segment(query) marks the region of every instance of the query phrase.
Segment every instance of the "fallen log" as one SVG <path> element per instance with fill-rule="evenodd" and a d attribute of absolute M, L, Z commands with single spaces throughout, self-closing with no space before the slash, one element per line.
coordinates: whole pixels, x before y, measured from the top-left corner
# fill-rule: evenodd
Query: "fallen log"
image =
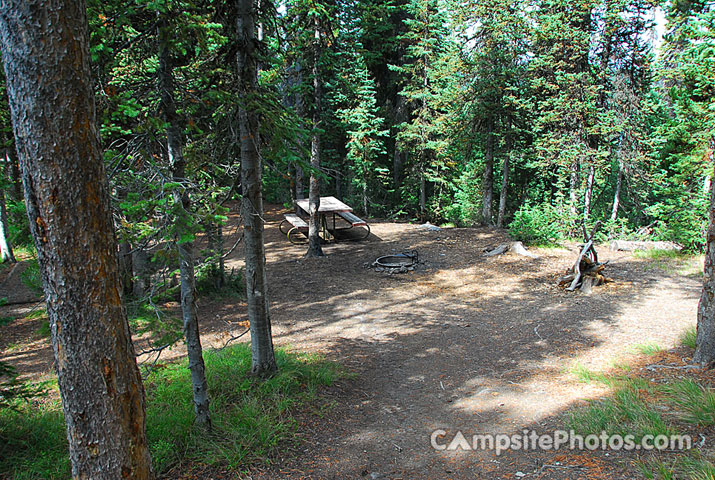
<path fill-rule="evenodd" d="M 506 253 L 510 251 L 517 255 L 528 257 L 535 259 L 540 257 L 533 253 L 528 251 L 522 242 L 518 241 L 507 244 L 501 244 L 496 247 L 488 248 L 483 251 L 483 256 L 492 257 Z"/>
<path fill-rule="evenodd" d="M 640 250 L 659 250 L 680 251 L 682 247 L 672 242 L 654 241 L 633 241 L 615 240 L 610 243 L 610 250 L 613 251 L 629 251 L 628 252 Z"/>

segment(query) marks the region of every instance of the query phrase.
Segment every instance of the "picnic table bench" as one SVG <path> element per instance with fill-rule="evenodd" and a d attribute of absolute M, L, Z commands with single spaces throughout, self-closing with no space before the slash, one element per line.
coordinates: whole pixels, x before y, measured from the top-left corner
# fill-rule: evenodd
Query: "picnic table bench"
<path fill-rule="evenodd" d="M 352 208 L 334 197 L 321 197 L 319 210 L 322 238 L 327 241 L 331 239 L 335 240 L 335 234 L 344 231 L 357 227 L 364 227 L 365 233 L 352 239 L 359 240 L 367 238 L 370 233 L 370 227 L 367 222 L 354 214 Z M 293 244 L 306 243 L 309 227 L 305 218 L 309 217 L 309 199 L 297 200 L 297 214 L 286 214 L 284 219 L 279 226 L 280 231 L 286 235 Z M 340 227 L 337 221 L 338 217 L 350 226 Z M 327 215 L 332 215 L 332 226 L 327 219 Z"/>

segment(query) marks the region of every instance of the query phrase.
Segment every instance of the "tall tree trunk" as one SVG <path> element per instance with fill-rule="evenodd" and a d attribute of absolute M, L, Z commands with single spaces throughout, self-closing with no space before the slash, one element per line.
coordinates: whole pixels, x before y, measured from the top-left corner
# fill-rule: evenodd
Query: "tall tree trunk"
<path fill-rule="evenodd" d="M 405 153 L 401 149 L 399 142 L 395 140 L 393 156 L 393 185 L 396 192 L 398 191 L 401 186 L 402 178 L 402 170 L 404 162 Z M 405 121 L 405 105 L 406 101 L 404 96 L 398 94 L 395 103 L 395 125 L 399 125 Z"/>
<path fill-rule="evenodd" d="M 13 155 L 12 151 L 8 150 L 6 152 L 6 157 L 9 164 L 10 169 L 10 173 L 12 185 L 12 194 L 13 200 L 18 201 L 22 201 L 23 197 L 22 190 L 22 181 L 19 163 L 17 158 Z"/>
<path fill-rule="evenodd" d="M 497 228 L 503 228 L 506 209 L 506 205 L 508 189 L 509 172 L 510 164 L 510 151 L 508 151 L 504 157 L 502 177 L 502 183 L 500 192 L 499 211 L 498 209 Z"/>
<path fill-rule="evenodd" d="M 296 200 L 301 200 L 305 198 L 304 185 L 304 174 L 303 170 L 301 166 L 296 164 L 295 167 L 295 194 Z"/>
<path fill-rule="evenodd" d="M 4 190 L 0 189 L 0 263 L 8 262 L 15 263 L 16 261 L 9 236 L 9 230 L 7 217 L 7 213 Z"/>
<path fill-rule="evenodd" d="M 420 187 L 419 198 L 420 218 L 423 222 L 426 218 L 427 214 L 427 190 L 426 179 L 424 171 L 420 171 Z"/>
<path fill-rule="evenodd" d="M 182 238 L 191 235 L 187 227 L 190 223 L 190 198 L 186 188 L 173 190 L 174 202 L 176 206 L 176 216 L 174 220 L 177 238 L 176 243 L 179 256 L 181 301 L 184 334 L 191 377 L 194 407 L 197 425 L 210 429 L 209 397 L 200 337 L 196 300 L 196 288 L 194 264 L 193 242 Z M 183 141 L 178 124 L 174 95 L 173 69 L 167 45 L 169 30 L 168 25 L 161 25 L 160 30 L 159 75 L 159 85 L 161 96 L 160 106 L 166 127 L 167 146 L 169 163 L 174 183 L 186 183 L 185 160 L 183 156 Z"/>
<path fill-rule="evenodd" d="M 242 105 L 239 111 L 239 121 L 241 133 L 241 165 L 243 189 L 242 214 L 244 225 L 245 260 L 248 312 L 250 326 L 252 359 L 252 374 L 259 376 L 269 376 L 277 370 L 272 339 L 265 257 L 262 190 L 259 131 L 259 116 Z M 253 0 L 236 0 L 237 14 L 237 37 L 239 42 L 237 57 L 239 94 L 242 99 L 250 99 L 258 94 L 255 24 L 256 12 L 253 5 Z"/>
<path fill-rule="evenodd" d="M 313 128 L 311 147 L 311 170 L 309 196 L 309 246 L 305 257 L 317 257 L 324 256 L 319 235 L 320 229 L 320 180 L 318 176 L 320 169 L 320 135 L 318 130 L 321 122 L 322 80 L 320 76 L 320 64 L 321 52 L 319 19 L 315 18 L 313 62 L 313 79 L 314 95 Z"/>
<path fill-rule="evenodd" d="M 613 205 L 611 215 L 611 221 L 615 222 L 617 218 L 620 201 L 624 172 L 624 163 L 623 159 L 619 155 L 618 170 Z"/>
<path fill-rule="evenodd" d="M 698 313 L 696 343 L 696 350 L 692 361 L 700 366 L 711 368 L 715 362 L 715 188 L 711 188 L 711 197 L 705 259 L 703 288 L 698 308 Z M 711 140 L 711 165 L 712 163 L 712 153 L 715 149 L 715 140 Z"/>
<path fill-rule="evenodd" d="M 595 174 L 595 166 L 590 163 L 589 167 L 584 198 L 584 219 L 587 220 L 589 219 L 591 212 L 591 207 Z"/>
<path fill-rule="evenodd" d="M 578 160 L 575 160 L 570 167 L 569 191 L 570 209 L 571 213 L 575 219 L 578 214 L 578 192 L 580 176 L 580 164 Z"/>
<path fill-rule="evenodd" d="M 66 421 L 73 478 L 115 480 L 120 478 L 151 479 L 153 475 L 145 431 L 144 391 L 124 308 L 118 270 L 117 247 L 108 186 L 97 129 L 90 66 L 85 1 L 49 2 L 42 0 L 4 0 L 0 6 L 0 46 L 5 67 L 8 95 L 18 154 L 21 164 L 30 228 L 36 246 L 46 299 L 59 387 Z"/>
<path fill-rule="evenodd" d="M 485 157 L 485 169 L 483 179 L 483 194 L 482 225 L 492 225 L 493 182 L 494 154 L 494 132 L 493 134 L 494 125 L 493 118 L 488 118 L 487 123 Z"/>

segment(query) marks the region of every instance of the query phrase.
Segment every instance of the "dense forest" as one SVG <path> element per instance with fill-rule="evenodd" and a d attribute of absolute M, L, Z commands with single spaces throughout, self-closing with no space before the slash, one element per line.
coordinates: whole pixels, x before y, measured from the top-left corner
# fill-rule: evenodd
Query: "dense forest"
<path fill-rule="evenodd" d="M 259 82 L 256 96 L 237 96 L 235 11 L 218 1 L 89 2 L 92 67 L 104 155 L 110 177 L 117 221 L 125 250 L 172 234 L 168 229 L 177 189 L 192 196 L 185 220 L 187 238 L 199 231 L 220 232 L 225 203 L 240 190 L 238 109 L 246 105 L 260 113 L 264 192 L 267 202 L 286 204 L 306 196 L 311 174 L 319 181 L 321 194 L 334 194 L 371 216 L 416 218 L 461 226 L 479 224 L 509 227 L 514 235 L 541 244 L 580 232 L 579 223 L 603 220 L 608 237 L 648 236 L 677 242 L 690 250 L 703 249 L 712 151 L 712 40 L 713 5 L 709 2 L 605 1 L 481 2 L 422 1 L 261 3 L 259 15 Z M 17 245 L 29 243 L 8 112 L 2 109 L 9 241 Z M 170 131 L 181 144 L 185 163 L 183 175 L 171 170 L 167 140 Z"/>
<path fill-rule="evenodd" d="M 50 52 L 34 65 L 23 61 L 25 42 L 65 48 L 48 23 L 46 32 L 26 28 L 34 12 L 11 0 L 0 12 L 5 70 L 0 77 L 0 251 L 3 261 L 15 262 L 15 252 L 34 260 L 30 282 L 45 290 L 75 473 L 95 461 L 83 444 L 81 424 L 92 392 L 100 390 L 111 373 L 119 385 L 141 385 L 130 334 L 152 332 L 159 352 L 183 338 L 187 347 L 196 425 L 211 431 L 209 389 L 199 333 L 196 300 L 202 293 L 240 289 L 247 300 L 251 339 L 251 374 L 266 379 L 278 371 L 271 335 L 263 230 L 264 202 L 292 209 L 298 200 L 310 199 L 309 256 L 322 256 L 317 223 L 318 199 L 329 194 L 354 206 L 360 216 L 462 227 L 495 227 L 528 244 L 545 245 L 576 238 L 599 223 L 598 239 L 669 240 L 691 254 L 706 251 L 715 146 L 715 2 L 691 0 L 314 0 L 217 2 L 212 0 L 88 0 L 61 18 L 61 30 L 86 32 L 89 50 L 68 50 L 76 59 L 63 64 Z M 101 448 L 117 449 L 115 473 L 128 464 L 140 479 L 153 477 L 144 432 L 144 397 L 140 387 L 127 399 L 109 395 L 95 411 L 121 420 Z M 0 362 L 2 400 L 36 394 L 16 381 L 16 370 Z M 227 272 L 223 260 L 243 242 L 246 254 L 243 272 Z M 150 311 L 142 331 L 129 332 L 125 307 Z M 86 345 L 59 320 L 71 318 L 79 331 L 93 332 L 107 345 Z M 172 295 L 180 297 L 181 320 L 162 314 L 156 304 Z M 76 84 L 78 98 L 44 95 L 45 81 L 54 89 Z M 109 350 L 123 370 L 95 375 Z M 226 230 L 229 212 L 241 214 L 242 232 Z M 95 434 L 113 422 L 98 416 L 89 433 Z M 72 205 L 86 207 L 91 216 L 75 218 Z M 82 280 L 96 275 L 110 280 L 89 286 Z M 43 75 L 59 62 L 58 75 Z M 61 158 L 49 168 L 44 159 Z M 30 77 L 43 87 L 34 92 Z"/>

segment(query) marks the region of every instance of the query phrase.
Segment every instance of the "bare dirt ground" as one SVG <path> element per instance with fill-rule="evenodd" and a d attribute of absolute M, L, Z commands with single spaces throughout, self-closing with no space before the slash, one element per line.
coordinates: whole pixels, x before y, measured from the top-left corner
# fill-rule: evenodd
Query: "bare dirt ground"
<path fill-rule="evenodd" d="M 278 230 L 283 211 L 276 206 L 267 212 L 266 242 L 274 339 L 278 346 L 321 352 L 357 374 L 324 392 L 335 405 L 324 417 L 307 417 L 300 428 L 301 446 L 288 450 L 269 467 L 261 467 L 241 475 L 211 470 L 185 472 L 185 478 L 393 479 L 540 478 L 566 479 L 633 478 L 638 476 L 629 459 L 606 453 L 512 452 L 498 457 L 488 451 L 437 452 L 430 445 L 430 434 L 438 428 L 447 431 L 447 441 L 459 430 L 467 436 L 484 433 L 519 434 L 525 427 L 547 433 L 562 424 L 564 412 L 604 393 L 600 386 L 580 384 L 569 371 L 578 364 L 593 370 L 608 370 L 617 362 L 637 361 L 636 345 L 653 343 L 670 349 L 684 330 L 695 323 L 697 304 L 702 283 L 696 267 L 687 275 L 626 253 L 597 248 L 602 259 L 610 261 L 605 274 L 615 282 L 596 288 L 591 296 L 562 291 L 554 283 L 576 258 L 576 244 L 560 249 L 531 249 L 541 257 L 533 260 L 508 254 L 493 258 L 482 257 L 482 249 L 508 241 L 503 232 L 486 229 L 448 229 L 432 231 L 409 224 L 372 220 L 372 236 L 363 242 L 343 242 L 324 246 L 327 258 L 303 259 L 305 247 L 291 245 Z M 22 372 L 38 376 L 51 370 L 51 354 L 46 339 L 32 337 L 37 326 L 23 319 L 0 328 L 0 359 L 16 363 Z M 243 302 L 213 300 L 200 303 L 205 345 L 220 346 L 246 321 Z M 412 273 L 391 275 L 364 267 L 381 255 L 417 249 L 423 263 Z M 4 270 L 0 275 L 0 297 L 16 296 L 3 281 Z M 0 308 L 0 317 L 19 314 L 18 305 Z M 228 269 L 242 266 L 240 251 L 227 263 Z M 19 342 L 29 332 L 34 341 Z M 178 347 L 169 356 L 182 354 Z"/>

